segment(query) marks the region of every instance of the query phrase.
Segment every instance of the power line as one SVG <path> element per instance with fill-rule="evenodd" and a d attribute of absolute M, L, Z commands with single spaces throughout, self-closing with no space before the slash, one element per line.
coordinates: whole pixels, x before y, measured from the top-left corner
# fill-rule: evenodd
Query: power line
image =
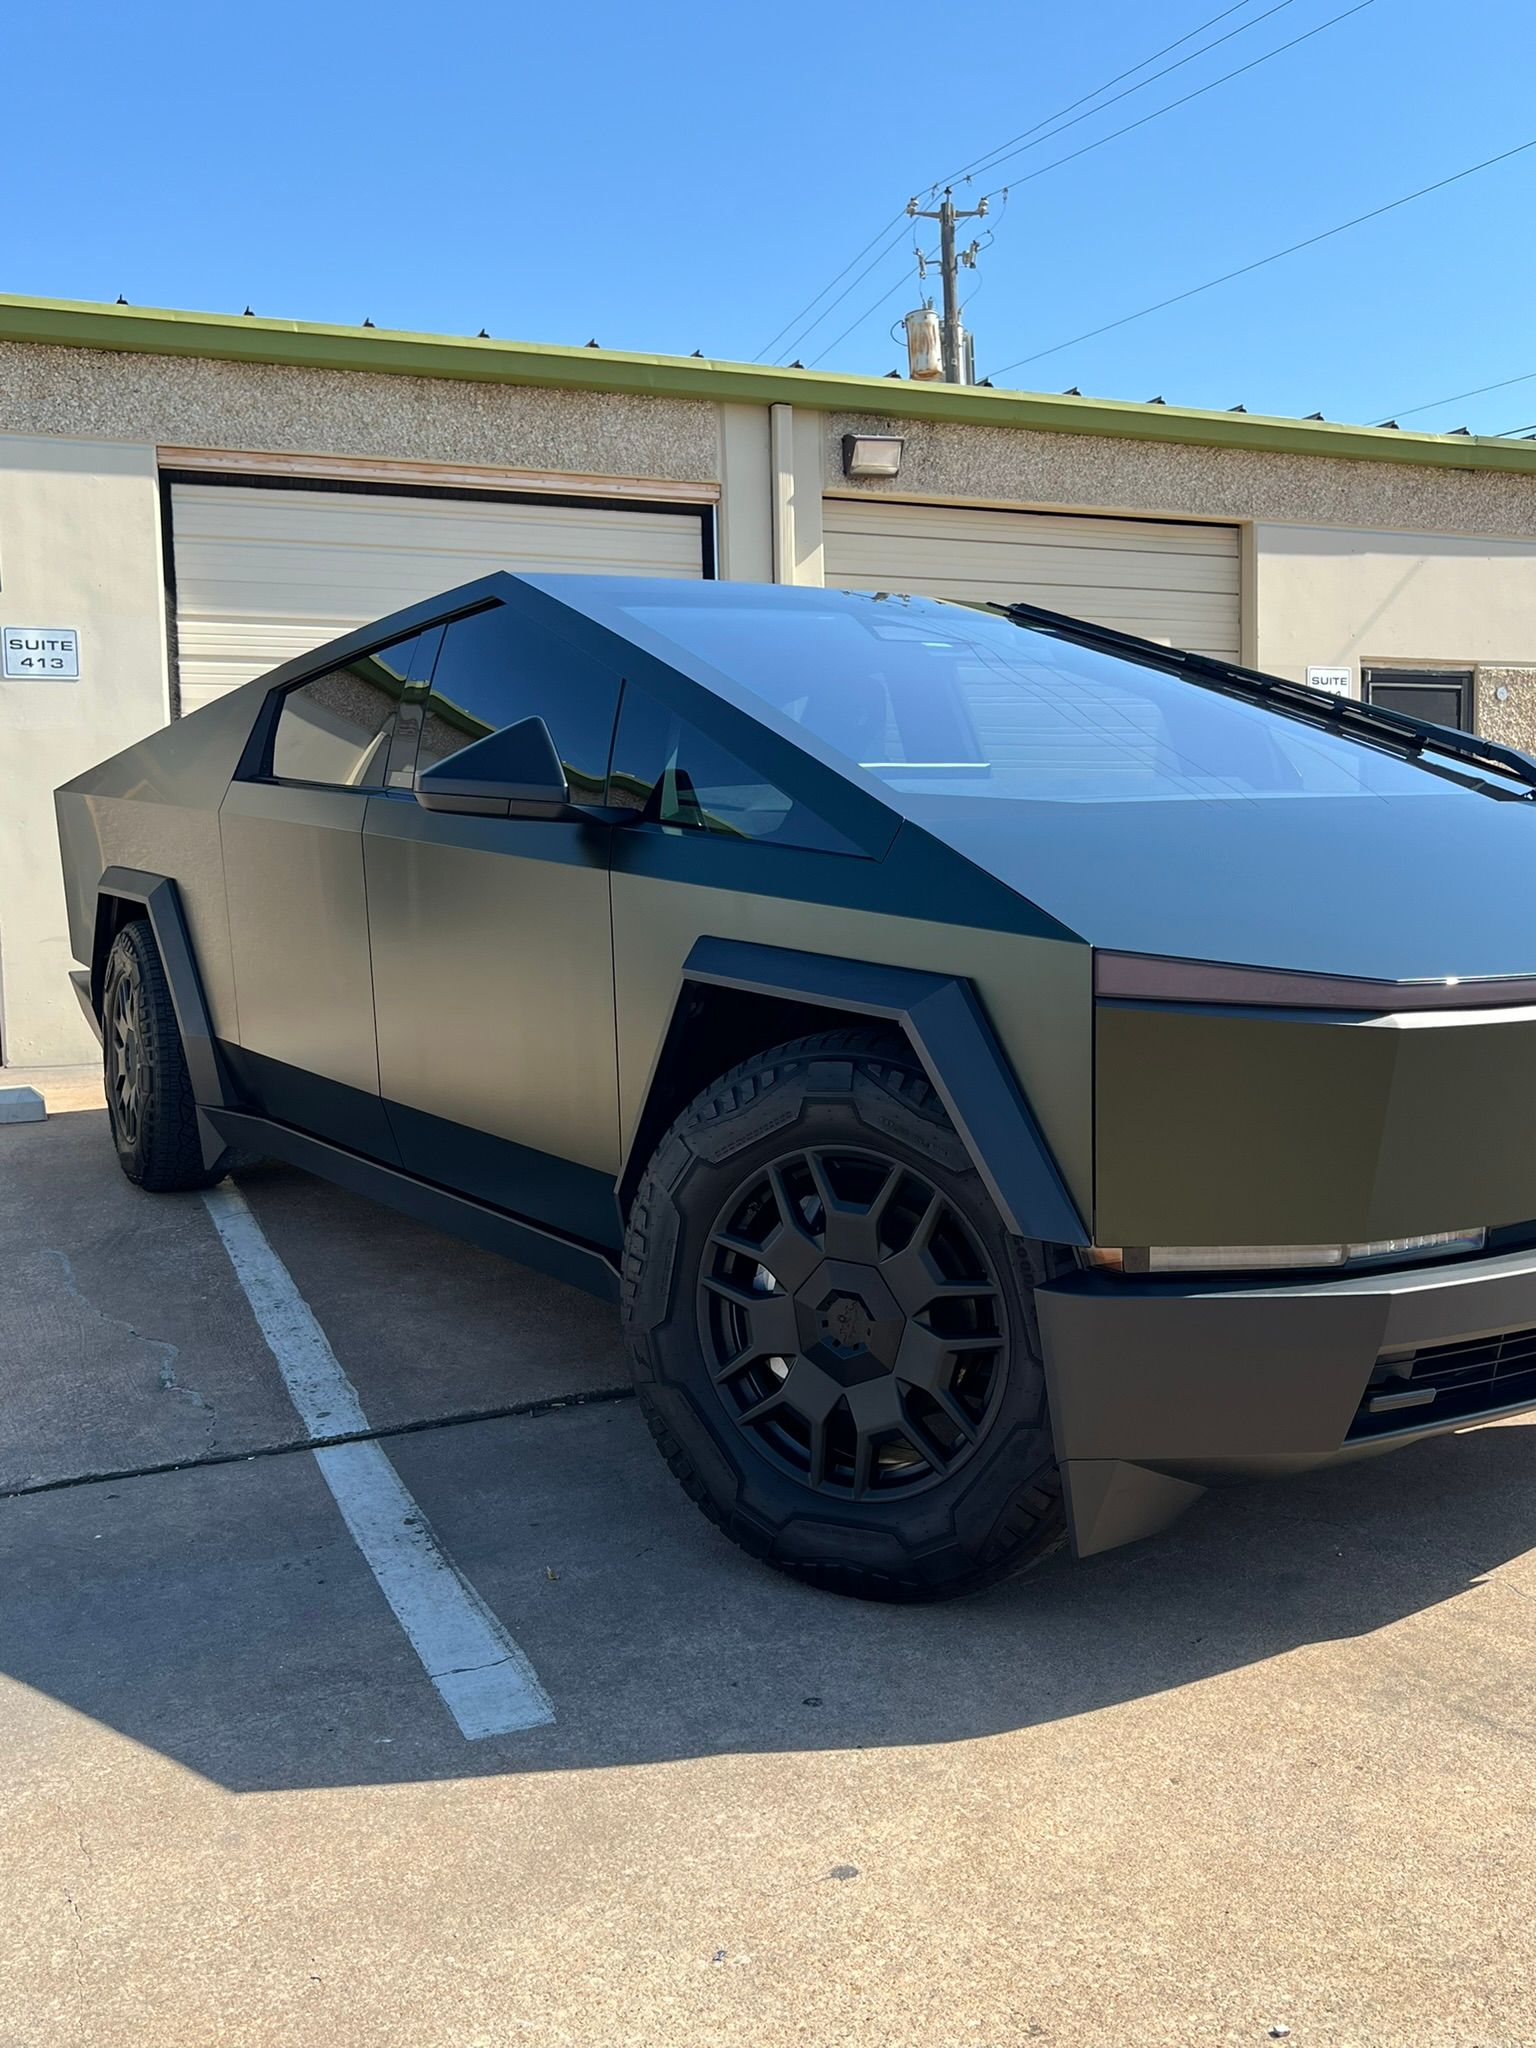
<path fill-rule="evenodd" d="M 759 350 L 752 360 L 756 361 L 773 350 L 785 334 L 795 327 L 804 314 L 810 311 L 876 244 L 885 240 L 894 226 L 904 226 L 907 217 L 904 210 L 888 222 L 811 301 L 787 322 L 770 341 Z"/>
<path fill-rule="evenodd" d="M 1311 39 L 1329 28 L 1375 4 L 1375 0 L 1356 0 L 1356 4 L 1275 48 L 1140 118 L 1009 182 L 1014 186 L 1030 182 L 1039 177 L 1192 102 L 1205 94 Z"/>
<path fill-rule="evenodd" d="M 896 283 L 869 306 L 837 337 L 818 355 L 813 359 L 809 367 L 815 368 L 868 318 L 877 311 L 899 292 L 907 288 L 909 281 L 905 273 Z"/>
<path fill-rule="evenodd" d="M 1482 395 L 1528 381 L 1536 380 L 1536 370 L 1505 380 L 1472 390 L 1451 394 L 1439 400 L 1429 402 L 1410 408 L 1400 408 L 1388 416 L 1395 419 L 1411 417 L 1423 412 L 1476 396 Z M 1377 424 L 1386 424 L 1385 419 Z"/>
<path fill-rule="evenodd" d="M 802 329 L 799 323 L 848 275 L 877 244 L 887 242 L 893 229 L 904 225 L 907 215 L 904 211 L 885 224 L 823 289 L 815 295 L 758 351 L 753 360 L 758 360 L 776 350 L 780 355 L 788 353 L 788 347 L 778 348 L 785 335 L 794 332 L 796 340 L 788 346 L 799 346 L 832 307 L 828 306 L 810 327 Z M 1252 4 L 1252 0 L 1236 0 L 1236 4 L 1226 8 L 1177 39 L 1097 87 L 1092 91 L 1046 117 L 1019 136 L 1014 137 L 1011 142 L 1019 142 L 1026 136 L 1031 135 L 1072 113 L 1088 100 L 1094 99 L 1137 71 L 1142 69 L 1216 24 L 1241 8 Z M 942 183 L 955 183 L 968 174 L 975 165 L 966 167 L 948 180 L 937 180 L 927 189 L 931 193 L 937 191 Z M 984 153 L 983 158 L 977 159 L 976 164 L 990 164 L 992 158 L 998 155 L 996 151 Z M 893 242 L 888 249 L 875 259 L 875 263 L 884 260 L 886 255 L 893 252 L 895 246 Z M 869 269 L 876 267 L 872 264 L 860 273 L 860 278 L 869 274 Z M 1180 61 L 1187 62 L 1204 52 L 1193 52 L 1191 57 Z M 1291 4 L 1291 0 L 1279 0 L 1280 5 Z M 847 296 L 846 290 L 833 305 Z M 1000 149 L 1010 148 L 1012 144 L 999 145 Z M 1265 16 L 1258 16 L 1255 20 L 1262 20 Z M 853 284 L 861 281 L 856 277 Z M 1279 11 L 1271 7 L 1270 12 Z M 1150 83 L 1154 81 L 1148 80 L 1143 83 Z M 893 295 L 888 292 L 885 297 Z M 1243 26 L 1255 25 L 1250 23 Z M 1213 44 L 1207 48 L 1217 46 Z"/>
<path fill-rule="evenodd" d="M 1051 115 L 1045 117 L 996 149 L 1006 149 L 1079 108 L 1121 82 L 1241 9 L 1252 4 L 1252 0 L 1235 0 L 1235 4 L 1225 8 L 1179 38 L 1118 74 Z M 937 180 L 929 190 L 937 190 L 939 185 L 958 183 L 988 161 L 997 151 L 990 151 L 941 180 Z"/>
<path fill-rule="evenodd" d="M 993 373 L 997 377 L 1187 300 L 1334 237 L 1456 183 L 1536 147 L 1536 136 L 1525 142 L 1296 243 L 1094 329 L 1017 360 Z"/>
<path fill-rule="evenodd" d="M 779 349 L 776 353 L 781 356 L 788 353 L 790 347 L 801 348 L 808 337 L 859 284 L 894 253 L 899 243 L 904 240 L 907 221 L 905 209 L 900 217 L 901 231 L 893 238 L 876 238 L 885 240 L 885 245 L 866 267 L 857 273 L 843 291 L 837 294 L 809 324 L 798 329 L 793 342 Z"/>
<path fill-rule="evenodd" d="M 1285 43 L 1265 53 L 1228 73 L 1224 74 L 1180 98 L 1157 109 L 1117 130 L 1086 144 L 1081 148 L 1023 175 L 1012 182 L 1016 186 L 1030 182 L 1052 170 L 1072 161 L 1122 136 L 1159 118 L 1165 114 L 1176 110 L 1234 78 L 1240 76 L 1249 71 L 1321 33 L 1340 22 L 1374 4 L 1374 0 L 1356 0 L 1356 4 Z M 859 275 L 866 276 L 894 251 L 894 242 Z M 893 287 L 879 298 L 862 317 L 867 318 L 889 299 L 897 287 Z M 991 198 L 1005 195 L 1010 188 L 1000 188 L 984 197 Z M 814 361 L 820 362 L 831 349 L 823 351 Z M 844 339 L 852 329 L 848 329 L 838 340 Z M 1028 357 L 1022 361 L 1034 361 L 1036 357 Z M 1059 345 L 1063 347 L 1074 345 L 1069 342 Z M 839 297 L 847 297 L 846 291 Z M 1006 374 L 1006 370 L 994 374 Z M 1134 315 L 1127 317 L 1134 318 L 1141 316 Z M 1154 307 L 1146 310 L 1159 310 Z M 1018 367 L 1010 364 L 1009 368 Z M 799 338 L 803 340 L 803 333 Z"/>
<path fill-rule="evenodd" d="M 1068 120 L 1053 115 L 1044 122 L 1038 123 L 975 161 L 968 169 L 945 182 L 952 184 L 976 173 L 994 169 L 998 164 L 1045 142 L 1129 97 L 1236 37 L 1259 25 L 1262 21 L 1294 4 L 1296 0 L 1275 0 L 1273 4 L 1263 12 L 1157 72 Z M 1049 127 L 1049 123 L 1060 120 L 1060 126 Z M 1039 130 L 1047 127 L 1050 132 L 1040 135 Z M 1015 143 L 1023 146 L 1015 149 Z M 1072 111 L 1064 108 L 1063 113 Z"/>
<path fill-rule="evenodd" d="M 1523 426 L 1501 431 L 1495 438 L 1504 438 L 1531 433 L 1536 433 L 1536 422 L 1530 422 Z"/>

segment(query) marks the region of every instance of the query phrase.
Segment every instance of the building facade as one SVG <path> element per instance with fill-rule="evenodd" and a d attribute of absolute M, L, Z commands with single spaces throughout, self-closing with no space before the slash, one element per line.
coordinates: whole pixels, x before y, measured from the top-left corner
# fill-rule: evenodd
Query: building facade
<path fill-rule="evenodd" d="M 617 572 L 878 587 L 976 599 L 1022 599 L 1297 678 L 1333 670 L 1331 684 L 1536 750 L 1536 445 L 606 352 L 0 298 L 0 1060 L 16 1066 L 94 1056 L 72 994 L 52 813 L 53 788 L 163 723 L 347 628 L 495 568 Z M 858 437 L 900 441 L 896 475 L 852 475 Z"/>

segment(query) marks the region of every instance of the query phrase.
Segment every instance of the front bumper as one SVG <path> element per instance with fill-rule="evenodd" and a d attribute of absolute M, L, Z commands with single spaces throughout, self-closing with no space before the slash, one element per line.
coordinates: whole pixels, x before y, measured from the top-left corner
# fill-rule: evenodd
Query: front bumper
<path fill-rule="evenodd" d="M 1414 1269 L 1395 1268 L 1301 1283 L 1156 1279 L 1078 1272 L 1045 1284 L 1036 1294 L 1058 1457 L 1063 1465 L 1074 1545 L 1080 1556 L 1107 1549 L 1165 1527 L 1215 1479 L 1296 1472 L 1369 1454 L 1477 1421 L 1536 1407 L 1536 1247 Z"/>

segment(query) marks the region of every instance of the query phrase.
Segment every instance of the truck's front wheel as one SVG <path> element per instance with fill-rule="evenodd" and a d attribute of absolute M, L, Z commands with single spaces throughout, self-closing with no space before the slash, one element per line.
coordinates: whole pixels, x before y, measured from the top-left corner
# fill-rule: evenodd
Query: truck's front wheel
<path fill-rule="evenodd" d="M 735 1542 L 777 1568 L 831 1589 L 878 1600 L 930 1600 L 981 1589 L 1024 1568 L 1059 1543 L 1064 1525 L 1032 1299 L 1041 1254 L 1009 1236 L 927 1079 L 903 1039 L 852 1029 L 782 1045 L 735 1068 L 695 1101 L 661 1142 L 632 1206 L 625 1255 L 625 1318 L 641 1405 L 661 1450 L 693 1499 Z"/>

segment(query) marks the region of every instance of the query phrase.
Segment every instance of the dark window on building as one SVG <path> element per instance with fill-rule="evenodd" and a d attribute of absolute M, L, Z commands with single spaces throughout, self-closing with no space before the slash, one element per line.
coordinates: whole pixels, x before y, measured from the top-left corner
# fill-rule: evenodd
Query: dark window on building
<path fill-rule="evenodd" d="M 347 788 L 382 787 L 391 734 L 410 675 L 411 659 L 419 636 L 411 637 L 327 672 L 289 692 L 282 701 L 273 740 L 272 773 L 278 779 Z"/>
<path fill-rule="evenodd" d="M 1367 666 L 1362 677 L 1367 702 L 1434 723 L 1468 731 L 1472 729 L 1473 672 L 1467 671 L 1397 670 Z"/>
<path fill-rule="evenodd" d="M 609 805 L 641 811 L 644 821 L 669 831 L 701 832 L 816 851 L 858 855 L 860 849 L 811 810 L 742 760 L 639 690 L 625 690 L 608 789 Z"/>
<path fill-rule="evenodd" d="M 618 695 L 618 678 L 560 640 L 498 606 L 448 624 L 425 698 L 416 763 L 418 774 L 489 734 L 533 715 L 544 718 L 567 773 L 574 802 L 602 802 Z"/>

